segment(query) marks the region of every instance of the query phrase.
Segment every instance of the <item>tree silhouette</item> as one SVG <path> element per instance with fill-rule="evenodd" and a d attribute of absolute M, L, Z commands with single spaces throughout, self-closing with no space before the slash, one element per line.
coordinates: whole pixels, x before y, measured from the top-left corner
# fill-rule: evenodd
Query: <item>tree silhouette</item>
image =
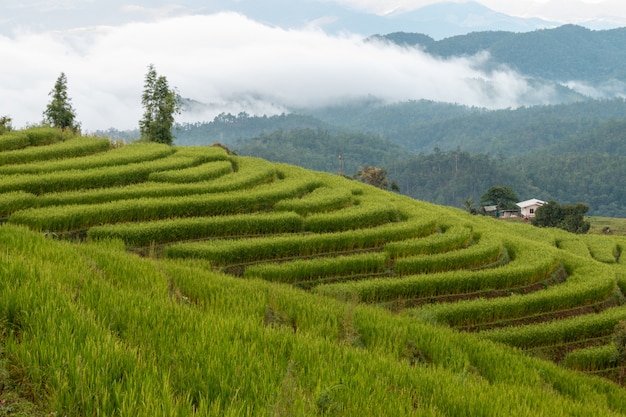
<path fill-rule="evenodd" d="M 469 213 L 474 215 L 478 214 L 478 210 L 475 205 L 472 198 L 468 198 L 470 199 L 465 200 L 464 205 L 464 209 Z"/>
<path fill-rule="evenodd" d="M 382 189 L 387 189 L 388 183 L 387 173 L 385 169 L 366 165 L 360 169 L 357 175 L 362 181 L 366 183 Z"/>
<path fill-rule="evenodd" d="M 480 201 L 482 206 L 491 205 L 496 205 L 498 210 L 513 210 L 519 208 L 515 205 L 519 200 L 518 194 L 509 187 L 499 186 L 492 186 L 482 195 Z"/>
<path fill-rule="evenodd" d="M 554 201 L 550 201 L 537 209 L 534 217 L 532 221 L 533 225 L 541 227 L 557 227 L 570 232 L 578 234 L 582 234 L 587 233 L 590 227 L 590 223 L 585 220 L 584 216 L 590 208 L 586 205 L 581 203 L 574 205 L 560 205 Z"/>
<path fill-rule="evenodd" d="M 80 128 L 80 124 L 76 120 L 76 115 L 67 92 L 67 78 L 63 71 L 57 79 L 53 88 L 50 92 L 51 100 L 43 113 L 44 117 L 44 122 L 49 123 L 51 126 L 63 129 L 70 129 L 77 132 Z"/>
<path fill-rule="evenodd" d="M 180 104 L 180 97 L 175 89 L 171 89 L 165 76 L 159 76 L 156 71 L 154 65 L 151 64 L 148 68 L 148 72 L 145 77 L 144 90 L 142 96 L 142 104 L 144 108 L 144 113 L 143 118 L 139 121 L 141 137 L 147 140 L 171 145 L 174 138 L 172 133 L 172 129 L 174 122 L 174 115 L 180 113 L 181 109 Z"/>

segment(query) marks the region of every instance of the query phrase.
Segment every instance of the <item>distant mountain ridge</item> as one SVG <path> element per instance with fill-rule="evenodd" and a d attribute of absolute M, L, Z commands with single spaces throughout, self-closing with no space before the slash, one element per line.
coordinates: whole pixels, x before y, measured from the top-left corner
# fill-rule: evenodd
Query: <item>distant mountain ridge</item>
<path fill-rule="evenodd" d="M 386 33 L 396 31 L 419 31 L 437 39 L 478 31 L 495 30 L 505 30 L 515 32 L 524 32 L 544 28 L 557 27 L 558 23 L 535 18 L 521 18 L 499 13 L 477 2 L 447 2 L 428 5 L 409 11 L 393 11 L 387 14 L 379 15 L 351 8 L 335 2 L 311 0 L 301 0 L 297 2 L 286 0 L 241 0 L 234 3 L 229 1 L 227 9 L 241 13 L 255 20 L 283 27 L 301 27 L 309 25 L 317 26 L 330 33 L 351 32 L 367 36 L 377 33 Z"/>
<path fill-rule="evenodd" d="M 504 31 L 494 31 L 476 32 L 435 41 L 432 37 L 419 33 L 398 32 L 385 35 L 376 35 L 372 39 L 383 39 L 398 45 L 418 47 L 430 54 L 440 57 L 464 56 L 477 54 L 482 51 L 489 52 L 493 65 L 506 65 L 527 76 L 540 78 L 557 82 L 584 81 L 604 84 L 598 86 L 606 89 L 618 87 L 613 81 L 626 82 L 626 28 L 596 31 L 575 25 L 564 25 L 557 28 L 539 30 L 523 33 L 516 33 Z M 573 83 L 570 87 L 576 89 Z"/>
<path fill-rule="evenodd" d="M 340 105 L 300 114 L 294 113 L 277 116 L 221 115 L 212 122 L 182 125 L 177 132 L 176 145 L 207 145 L 220 140 L 239 154 L 260 157 L 273 161 L 290 163 L 321 171 L 338 172 L 338 155 L 342 155 L 341 165 L 345 174 L 352 175 L 363 165 L 381 166 L 388 170 L 390 178 L 400 185 L 402 193 L 422 200 L 458 207 L 469 198 L 478 201 L 485 190 L 494 185 L 507 185 L 528 198 L 554 199 L 562 203 L 584 202 L 590 206 L 589 214 L 617 217 L 626 217 L 626 190 L 621 183 L 626 174 L 626 100 L 618 98 L 611 100 L 587 100 L 569 104 L 489 111 L 446 103 L 418 101 L 386 105 L 373 99 L 359 103 Z"/>
<path fill-rule="evenodd" d="M 335 1 L 307 0 L 216 0 L 208 3 L 198 0 L 178 0 L 168 13 L 172 16 L 191 13 L 196 14 L 211 14 L 226 11 L 233 11 L 265 24 L 287 28 L 318 27 L 327 32 L 335 34 L 349 32 L 367 36 L 375 34 L 401 31 L 426 33 L 437 39 L 478 31 L 493 30 L 504 30 L 516 32 L 525 32 L 541 28 L 556 27 L 557 23 L 531 18 L 520 18 L 499 13 L 476 2 L 446 2 L 422 7 L 406 12 L 397 11 L 382 15 L 355 9 Z M 0 33 L 7 35 L 25 28 L 40 30 L 64 30 L 78 27 L 104 25 L 119 25 L 143 19 L 163 10 L 149 0 L 135 0 L 131 9 L 123 0 L 112 0 L 108 2 L 82 2 L 72 5 L 68 4 L 45 8 L 37 0 L 24 0 L 18 5 L 0 6 L 1 23 Z"/>
<path fill-rule="evenodd" d="M 482 31 L 496 31 L 527 32 L 539 29 L 558 27 L 558 23 L 548 21 L 536 18 L 523 18 L 511 16 L 497 12 L 479 3 L 470 1 L 463 3 L 448 2 L 429 5 L 407 12 L 390 14 L 390 18 L 398 23 L 398 27 L 412 27 L 412 32 L 418 31 L 426 34 L 435 39 L 443 39 L 453 36 Z"/>

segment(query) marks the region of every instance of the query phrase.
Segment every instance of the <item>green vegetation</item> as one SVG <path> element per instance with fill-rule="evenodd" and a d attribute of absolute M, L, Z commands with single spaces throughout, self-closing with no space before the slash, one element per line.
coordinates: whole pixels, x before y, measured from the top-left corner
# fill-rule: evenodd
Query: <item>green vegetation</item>
<path fill-rule="evenodd" d="M 173 150 L 162 145 L 135 144 L 122 149 L 111 150 L 110 152 L 100 152 L 107 150 L 111 147 L 107 141 L 102 139 L 79 138 L 83 146 L 77 146 L 78 144 L 71 141 L 66 142 L 64 147 L 57 146 L 58 154 L 54 156 L 39 149 L 39 154 L 43 154 L 51 160 L 31 163 L 9 164 L 0 166 L 0 175 L 15 174 L 39 174 L 70 170 L 88 169 L 142 162 L 158 159 L 173 154 Z M 94 154 L 81 157 L 76 151 L 88 147 L 93 150 Z M 63 148 L 68 148 L 72 150 L 71 154 L 63 153 Z M 22 156 L 28 152 L 22 151 Z"/>
<path fill-rule="evenodd" d="M 395 183 L 401 192 L 412 197 L 438 204 L 462 207 L 469 198 L 478 203 L 482 194 L 492 186 L 505 186 L 515 190 L 522 199 L 539 198 L 545 201 L 554 200 L 564 204 L 584 203 L 589 206 L 589 214 L 619 217 L 626 217 L 626 192 L 619 182 L 626 174 L 626 149 L 624 145 L 626 103 L 623 99 L 578 101 L 570 104 L 526 107 L 493 111 L 421 100 L 392 104 L 385 104 L 372 100 L 348 103 L 299 114 L 255 117 L 242 113 L 238 115 L 221 114 L 211 122 L 181 125 L 177 131 L 177 145 L 204 145 L 219 141 L 236 150 L 239 155 L 247 155 L 355 177 L 360 168 L 368 165 L 386 170 L 389 184 Z"/>
<path fill-rule="evenodd" d="M 600 346 L 576 350 L 568 354 L 563 361 L 564 366 L 573 369 L 585 371 L 592 371 L 605 369 L 613 367 L 616 363 L 615 359 L 616 351 L 615 346 L 610 344 Z"/>
<path fill-rule="evenodd" d="M 395 33 L 379 37 L 401 45 L 410 45 L 420 47 L 429 53 L 441 57 L 473 55 L 486 50 L 494 61 L 492 65 L 504 64 L 515 68 L 523 74 L 551 80 L 584 80 L 590 83 L 614 79 L 621 80 L 626 79 L 622 64 L 626 58 L 621 46 L 626 40 L 626 32 L 623 28 L 597 31 L 580 26 L 568 24 L 556 28 L 519 33 L 500 31 L 475 32 L 465 35 L 451 37 L 437 41 L 423 34 L 403 33 Z"/>
<path fill-rule="evenodd" d="M 68 95 L 67 88 L 67 78 L 65 73 L 61 73 L 49 95 L 52 97 L 44 112 L 44 121 L 53 127 L 61 129 L 68 129 L 74 131 L 80 130 L 80 124 L 76 120 L 76 114 L 71 104 L 71 100 Z"/>
<path fill-rule="evenodd" d="M 72 139 L 86 139 L 84 138 L 76 138 L 74 132 L 48 127 L 34 127 L 28 129 L 16 131 L 11 131 L 0 136 L 0 147 L 2 158 L 0 161 L 1 165 L 9 164 L 22 163 L 67 157 L 73 157 L 85 155 L 80 151 L 83 147 L 78 147 L 73 144 L 69 146 L 63 146 L 62 142 L 68 141 Z M 109 143 L 109 140 L 99 139 L 101 143 Z M 56 146 L 44 146 L 44 145 L 56 144 Z M 68 153 L 71 148 L 72 152 Z"/>
<path fill-rule="evenodd" d="M 592 234 L 613 235 L 622 236 L 626 236 L 626 219 L 618 218 L 614 218 L 593 216 L 586 219 L 590 222 L 590 228 L 589 233 Z"/>
<path fill-rule="evenodd" d="M 493 293 L 493 295 L 508 295 L 527 292 L 535 284 L 546 285 L 550 275 L 556 271 L 558 266 L 558 258 L 523 250 L 523 240 L 516 243 L 508 242 L 507 247 L 512 261 L 504 268 L 493 267 L 475 270 L 458 270 L 434 274 L 422 274 L 405 276 L 400 279 L 392 278 L 324 285 L 317 288 L 317 293 L 345 300 L 355 299 L 367 302 L 377 303 L 381 302 L 400 305 L 425 304 L 437 302 L 439 297 L 443 302 L 450 298 L 472 298 L 490 295 L 493 290 L 508 290 L 506 294 Z"/>
<path fill-rule="evenodd" d="M 481 197 L 480 202 L 482 206 L 487 206 L 491 205 L 496 206 L 497 210 L 513 210 L 517 209 L 516 202 L 519 202 L 519 197 L 510 187 L 496 186 L 491 186 Z"/>
<path fill-rule="evenodd" d="M 532 220 L 533 225 L 541 227 L 557 227 L 570 232 L 580 234 L 586 233 L 590 228 L 590 223 L 583 218 L 589 207 L 581 203 L 574 205 L 560 205 L 554 201 L 549 201 L 536 210 L 535 216 Z"/>
<path fill-rule="evenodd" d="M 464 250 L 460 250 L 436 254 L 412 256 L 398 259 L 395 266 L 395 272 L 399 275 L 407 275 L 424 273 L 427 274 L 462 269 L 471 269 L 495 262 L 501 255 L 503 251 L 503 247 L 502 242 L 498 239 L 493 239 L 491 236 L 483 238 L 475 244 Z"/>
<path fill-rule="evenodd" d="M 482 193 L 494 185 L 502 185 L 516 190 L 522 200 L 536 198 L 568 204 L 585 203 L 593 216 L 626 217 L 626 189 L 620 182 L 626 175 L 626 143 L 624 139 L 626 106 L 623 83 L 626 79 L 624 44 L 626 29 L 596 31 L 573 25 L 525 33 L 479 32 L 435 41 L 424 34 L 398 33 L 386 35 L 384 39 L 405 46 L 416 46 L 438 57 L 469 56 L 485 51 L 490 55 L 482 64 L 485 71 L 499 70 L 503 65 L 529 77 L 530 103 L 536 103 L 537 95 L 549 96 L 561 105 L 528 105 L 510 109 L 494 110 L 421 100 L 389 104 L 372 97 L 315 109 L 291 109 L 291 114 L 253 117 L 246 113 L 218 115 L 212 122 L 181 125 L 177 133 L 179 145 L 204 145 L 219 141 L 237 150 L 240 155 L 254 156 L 313 169 L 352 176 L 367 165 L 386 170 L 390 185 L 393 181 L 401 192 L 414 198 L 439 204 L 460 207 L 469 199 L 477 203 Z M 578 88 L 595 91 L 592 100 L 579 92 Z"/>
<path fill-rule="evenodd" d="M 388 243 L 385 247 L 385 251 L 389 252 L 394 257 L 404 257 L 414 255 L 426 255 L 452 251 L 465 247 L 469 244 L 473 236 L 470 227 L 453 226 L 446 228 L 440 232 L 424 238 L 406 240 Z"/>
<path fill-rule="evenodd" d="M 206 239 L 212 237 L 239 237 L 269 234 L 292 233 L 302 231 L 304 226 L 303 218 L 295 213 L 286 212 L 282 213 L 265 213 L 245 214 L 229 216 L 195 217 L 190 217 L 178 219 L 158 220 L 150 222 L 136 222 L 120 223 L 91 227 L 88 232 L 88 237 L 93 240 L 112 239 L 121 239 L 128 245 L 132 247 L 146 247 L 152 244 L 160 244 L 188 240 Z"/>
<path fill-rule="evenodd" d="M 256 136 L 252 136 L 244 140 L 235 139 L 231 142 L 236 149 L 238 154 L 259 157 L 272 161 L 292 164 L 323 171 L 348 175 L 354 175 L 363 166 L 378 166 L 383 165 L 390 166 L 405 152 L 403 148 L 374 134 L 358 132 L 340 131 L 336 128 L 332 129 L 310 128 L 307 119 L 302 120 L 296 114 L 289 116 L 277 116 L 267 119 L 274 124 L 276 130 L 262 131 Z M 279 128 L 286 117 L 293 119 L 292 124 L 300 120 L 303 125 L 289 130 L 283 130 Z M 239 131 L 234 127 L 244 123 L 253 124 L 258 118 L 246 117 L 236 125 L 226 125 L 235 132 Z M 212 130 L 218 135 L 227 128 L 215 126 Z M 190 135 L 196 131 L 203 131 L 202 126 L 193 129 L 189 128 L 186 133 Z M 222 140 L 220 136 L 208 136 L 208 137 Z M 180 144 L 188 144 L 188 141 L 181 140 Z M 322 122 L 318 123 L 323 126 Z"/>
<path fill-rule="evenodd" d="M 108 146 L 84 155 L 77 151 L 85 137 L 72 138 L 5 148 L 0 155 L 38 150 L 43 155 L 65 144 L 65 153 L 50 159 L 39 157 L 0 165 L 0 210 L 5 218 L 0 233 L 0 413 L 22 412 L 26 415 L 217 416 L 351 415 L 374 416 L 537 416 L 626 415 L 626 398 L 616 366 L 622 332 L 615 326 L 626 319 L 624 236 L 576 235 L 556 228 L 537 228 L 525 223 L 510 223 L 426 203 L 336 175 L 229 154 L 219 147 L 173 147 L 157 144 Z"/>
<path fill-rule="evenodd" d="M 170 88 L 166 77 L 158 75 L 153 64 L 148 66 L 148 72 L 145 77 L 143 94 L 142 95 L 142 104 L 144 108 L 144 114 L 139 123 L 141 138 L 150 141 L 171 145 L 173 141 L 172 128 L 174 124 L 174 115 L 180 113 L 181 109 L 181 100 L 179 95 L 175 89 Z"/>
<path fill-rule="evenodd" d="M 59 192 L 80 189 L 105 188 L 136 183 L 146 181 L 153 172 L 185 168 L 201 164 L 202 158 L 175 154 L 167 157 L 147 162 L 139 162 L 117 166 L 110 166 L 97 168 L 79 169 L 72 169 L 52 172 L 45 175 L 35 174 L 11 175 L 5 177 L 0 187 L 0 192 L 23 191 L 39 195 L 51 192 Z"/>
<path fill-rule="evenodd" d="M 5 115 L 0 117 L 0 135 L 2 135 L 13 130 L 12 122 L 12 118 L 8 116 Z"/>

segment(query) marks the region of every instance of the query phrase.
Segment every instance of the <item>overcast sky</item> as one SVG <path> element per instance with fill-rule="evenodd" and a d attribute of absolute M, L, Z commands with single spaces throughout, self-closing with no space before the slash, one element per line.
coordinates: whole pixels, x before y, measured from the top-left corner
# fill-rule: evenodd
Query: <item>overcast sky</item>
<path fill-rule="evenodd" d="M 576 23 L 596 19 L 604 19 L 615 22 L 621 26 L 626 25 L 626 1 L 622 0 L 475 0 L 478 2 L 494 10 L 502 13 L 520 17 L 535 17 L 565 23 Z M 362 7 L 378 13 L 382 13 L 396 9 L 409 10 L 430 4 L 437 3 L 456 2 L 454 0 L 337 0 L 356 7 Z M 458 3 L 464 0 L 457 0 Z"/>
<path fill-rule="evenodd" d="M 152 63 L 182 95 L 208 104 L 203 114 L 183 114 L 178 121 L 210 120 L 220 112 L 278 113 L 295 106 L 325 105 L 352 98 L 375 96 L 391 101 L 423 98 L 492 108 L 513 107 L 521 104 L 548 102 L 554 92 L 549 88 L 531 88 L 523 76 L 505 68 L 487 73 L 480 69 L 487 55 L 441 61 L 418 51 L 366 43 L 360 35 L 330 35 L 317 28 L 284 29 L 259 23 L 234 12 L 215 13 L 207 7 L 213 3 L 194 0 L 142 2 L 156 5 L 151 8 L 120 0 L 0 0 L 0 23 L 22 24 L 21 29 L 0 36 L 0 116 L 10 115 L 16 128 L 40 122 L 55 81 L 62 71 L 68 76 L 68 91 L 79 120 L 87 132 L 112 127 L 120 129 L 136 128 L 142 112 L 140 98 L 147 66 Z M 570 0 L 518 1 L 484 0 L 485 4 L 499 11 L 527 16 L 534 15 L 561 21 L 595 15 L 625 16 L 625 2 L 615 0 L 577 1 Z M 379 13 L 401 7 L 408 9 L 429 3 L 424 1 L 341 0 L 356 7 Z M 51 30 L 33 23 L 38 17 L 61 13 L 68 22 L 75 22 L 73 29 Z M 106 17 L 112 23 L 120 16 L 126 16 L 122 23 L 104 25 L 93 19 Z M 98 16 L 84 14 L 85 6 L 100 7 Z"/>

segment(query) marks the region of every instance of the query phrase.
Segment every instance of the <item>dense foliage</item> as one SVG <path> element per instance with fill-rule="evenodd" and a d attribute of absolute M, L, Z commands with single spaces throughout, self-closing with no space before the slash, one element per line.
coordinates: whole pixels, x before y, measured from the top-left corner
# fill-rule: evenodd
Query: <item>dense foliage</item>
<path fill-rule="evenodd" d="M 209 122 L 183 123 L 177 126 L 176 135 L 176 144 L 185 146 L 204 145 L 220 142 L 230 146 L 240 147 L 249 139 L 271 134 L 280 130 L 287 132 L 297 129 L 310 129 L 314 131 L 331 131 L 331 126 L 314 117 L 300 114 L 283 114 L 272 116 L 252 116 L 244 111 L 238 114 L 222 113 Z"/>
<path fill-rule="evenodd" d="M 433 153 L 419 155 L 412 157 L 405 162 L 398 163 L 396 167 L 390 171 L 391 178 L 399 184 L 401 192 L 412 197 L 444 205 L 462 207 L 468 199 L 478 202 L 485 191 L 496 185 L 505 186 L 514 190 L 519 194 L 525 196 L 537 192 L 518 173 L 510 170 L 503 160 L 494 158 L 487 154 L 480 154 L 472 155 L 468 152 L 459 150 L 453 151 L 441 151 L 436 148 Z"/>
<path fill-rule="evenodd" d="M 374 133 L 413 152 L 431 152 L 436 147 L 444 151 L 451 151 L 459 147 L 472 153 L 487 153 L 511 157 L 560 144 L 565 147 L 571 141 L 585 142 L 583 137 L 594 134 L 595 129 L 608 129 L 604 126 L 607 122 L 620 123 L 626 113 L 626 101 L 620 98 L 609 100 L 590 100 L 558 105 L 545 105 L 488 111 L 484 109 L 422 100 L 388 104 L 372 101 L 360 102 L 320 109 L 309 113 L 330 124 L 354 131 L 365 131 Z"/>
<path fill-rule="evenodd" d="M 499 186 L 492 186 L 482 195 L 480 201 L 481 205 L 486 206 L 492 205 L 497 207 L 497 210 L 513 210 L 517 209 L 516 203 L 519 202 L 519 197 L 515 191 L 509 187 Z"/>
<path fill-rule="evenodd" d="M 537 209 L 535 213 L 535 217 L 531 220 L 533 225 L 541 227 L 557 227 L 576 234 L 587 233 L 590 227 L 590 223 L 583 218 L 589 209 L 586 205 L 579 203 L 575 205 L 561 205 L 554 201 L 549 201 Z"/>
<path fill-rule="evenodd" d="M 626 28 L 598 31 L 594 31 L 577 25 L 564 25 L 558 28 L 519 33 L 497 31 L 477 32 L 451 37 L 437 41 L 423 34 L 397 33 L 374 37 L 378 39 L 385 39 L 400 45 L 411 46 L 418 46 L 431 54 L 442 57 L 473 55 L 483 51 L 489 52 L 494 66 L 505 64 L 527 75 L 558 81 L 571 80 L 604 81 L 612 79 L 626 80 L 626 72 L 623 64 L 626 60 L 626 53 L 623 46 L 626 41 Z"/>
<path fill-rule="evenodd" d="M 304 128 L 299 128 L 288 131 L 277 130 L 267 134 L 261 134 L 254 138 L 239 142 L 236 146 L 237 153 L 241 155 L 254 156 L 272 161 L 288 163 L 328 172 L 341 173 L 350 176 L 356 174 L 359 169 L 366 165 L 378 166 L 383 165 L 392 167 L 396 160 L 403 157 L 403 151 L 401 147 L 372 134 L 343 132 L 333 133 L 327 130 Z"/>

